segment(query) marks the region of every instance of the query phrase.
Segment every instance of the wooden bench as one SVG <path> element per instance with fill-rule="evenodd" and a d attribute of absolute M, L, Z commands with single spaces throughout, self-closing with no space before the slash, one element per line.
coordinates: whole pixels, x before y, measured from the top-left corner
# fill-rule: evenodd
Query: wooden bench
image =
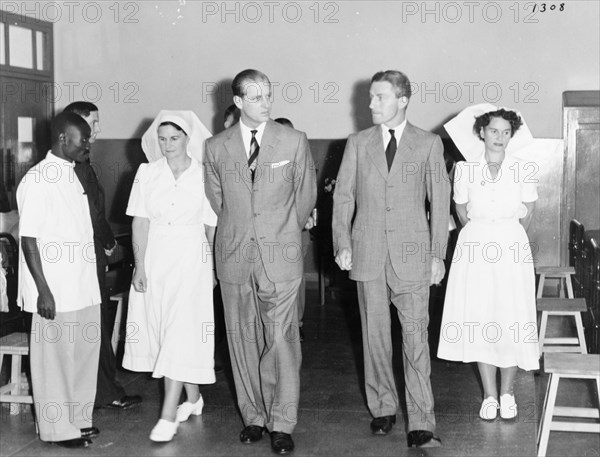
<path fill-rule="evenodd" d="M 587 354 L 587 351 L 581 314 L 587 310 L 585 299 L 581 298 L 574 299 L 554 298 L 537 298 L 537 311 L 541 313 L 541 321 L 539 329 L 539 340 L 540 354 L 550 352 L 578 352 L 582 354 Z M 577 332 L 577 337 L 566 337 L 546 338 L 547 325 L 549 316 L 569 316 L 574 318 Z"/>
<path fill-rule="evenodd" d="M 554 278 L 559 279 L 559 296 L 564 299 L 564 289 L 562 285 L 564 280 L 567 291 L 567 298 L 574 298 L 574 294 L 571 276 L 575 275 L 575 268 L 571 266 L 557 267 L 543 267 L 536 267 L 536 274 L 540 275 L 538 285 L 537 298 L 542 298 L 545 280 L 547 278 Z"/>
<path fill-rule="evenodd" d="M 22 373 L 22 356 L 29 356 L 29 348 L 28 337 L 26 333 L 16 332 L 0 338 L 0 370 L 1 370 L 5 355 L 12 357 L 10 382 L 0 388 L 0 402 L 10 402 L 10 414 L 15 415 L 20 414 L 20 404 L 33 404 L 32 396 L 29 393 L 29 386 L 26 378 Z"/>
<path fill-rule="evenodd" d="M 554 416 L 562 417 L 596 419 L 600 418 L 600 403 L 596 408 L 561 406 L 555 406 L 559 383 L 562 378 L 592 379 L 596 382 L 597 392 L 600 392 L 600 355 L 594 354 L 545 354 L 544 359 L 544 371 L 550 374 L 537 440 L 538 444 L 538 457 L 545 457 L 549 439 L 550 431 L 600 433 L 600 424 L 596 421 L 583 422 L 554 420 Z"/>

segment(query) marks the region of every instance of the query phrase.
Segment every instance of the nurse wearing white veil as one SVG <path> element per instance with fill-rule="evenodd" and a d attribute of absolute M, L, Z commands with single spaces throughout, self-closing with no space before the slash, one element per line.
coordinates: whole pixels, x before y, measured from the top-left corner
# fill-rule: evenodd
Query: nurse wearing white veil
<path fill-rule="evenodd" d="M 534 264 L 526 229 L 531 221 L 537 195 L 537 164 L 517 159 L 515 153 L 533 142 L 533 137 L 518 113 L 485 104 L 469 107 L 444 126 L 467 161 L 457 163 L 454 181 L 454 203 L 462 226 L 450 269 L 444 307 L 438 357 L 443 359 L 467 362 L 477 362 L 484 390 L 484 396 L 479 415 L 483 420 L 495 420 L 499 409 L 502 419 L 513 419 L 517 414 L 513 385 L 518 369 L 534 370 L 539 368 L 539 352 L 537 337 Z M 501 373 L 501 383 L 499 391 L 495 380 L 498 367 Z"/>
<path fill-rule="evenodd" d="M 123 367 L 135 371 L 151 371 L 156 378 L 165 377 L 165 394 L 160 419 L 150 434 L 150 439 L 159 442 L 170 441 L 176 433 L 179 422 L 186 421 L 191 414 L 198 415 L 202 413 L 203 401 L 198 384 L 215 383 L 213 354 L 214 342 L 212 245 L 217 218 L 205 196 L 202 169 L 203 141 L 211 135 L 191 111 L 161 111 L 142 139 L 142 147 L 150 163 L 140 165 L 132 189 L 126 214 L 134 217 L 132 225 L 135 265 L 130 295 Z M 183 387 L 188 400 L 177 407 Z"/>

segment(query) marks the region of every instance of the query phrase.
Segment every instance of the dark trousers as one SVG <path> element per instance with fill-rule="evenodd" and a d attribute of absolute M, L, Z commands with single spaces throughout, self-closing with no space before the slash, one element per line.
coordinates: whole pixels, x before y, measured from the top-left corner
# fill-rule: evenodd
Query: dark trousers
<path fill-rule="evenodd" d="M 108 404 L 125 396 L 125 391 L 121 385 L 116 380 L 117 363 L 116 358 L 111 342 L 113 329 L 116 317 L 117 303 L 110 301 L 106 281 L 105 266 L 97 263 L 97 273 L 100 289 L 102 302 L 101 305 L 101 340 L 96 395 L 95 404 L 99 406 Z"/>

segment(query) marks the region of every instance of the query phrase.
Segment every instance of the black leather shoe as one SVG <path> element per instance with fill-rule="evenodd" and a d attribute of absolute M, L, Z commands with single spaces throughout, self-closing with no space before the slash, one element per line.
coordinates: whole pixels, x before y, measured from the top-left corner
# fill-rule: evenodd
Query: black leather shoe
<path fill-rule="evenodd" d="M 294 450 L 294 443 L 292 438 L 290 434 L 285 433 L 281 432 L 273 431 L 271 434 L 271 447 L 274 453 L 278 454 L 283 455 L 290 453 Z"/>
<path fill-rule="evenodd" d="M 84 438 L 76 438 L 72 439 L 59 441 L 50 442 L 53 444 L 66 448 L 84 448 L 88 446 L 91 442 L 91 440 Z"/>
<path fill-rule="evenodd" d="M 426 430 L 417 430 L 409 432 L 407 437 L 408 447 L 412 447 L 415 446 L 419 448 L 436 447 L 442 447 L 441 439 L 435 435 L 431 432 Z"/>
<path fill-rule="evenodd" d="M 377 417 L 373 419 L 370 425 L 372 433 L 376 435 L 387 435 L 391 430 L 393 425 L 396 421 L 395 415 Z"/>
<path fill-rule="evenodd" d="M 240 434 L 240 441 L 245 444 L 250 444 L 259 441 L 262 437 L 264 432 L 266 428 L 254 425 L 249 425 L 242 430 Z"/>
<path fill-rule="evenodd" d="M 115 409 L 126 410 L 130 408 L 135 405 L 142 403 L 142 397 L 138 395 L 134 395 L 130 396 L 126 395 L 125 396 L 106 405 L 106 407 Z"/>
<path fill-rule="evenodd" d="M 84 438 L 92 438 L 97 436 L 101 433 L 97 427 L 87 427 L 89 428 L 85 428 L 81 429 L 81 437 Z"/>

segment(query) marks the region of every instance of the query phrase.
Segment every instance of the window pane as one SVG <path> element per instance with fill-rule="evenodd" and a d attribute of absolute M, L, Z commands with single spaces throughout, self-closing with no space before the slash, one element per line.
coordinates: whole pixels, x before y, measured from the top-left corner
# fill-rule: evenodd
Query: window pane
<path fill-rule="evenodd" d="M 33 69 L 33 54 L 32 31 L 26 28 L 9 25 L 9 52 L 10 60 L 9 65 L 14 66 Z"/>
<path fill-rule="evenodd" d="M 4 34 L 5 32 L 4 23 L 0 23 L 0 64 L 6 64 L 5 59 L 5 43 Z"/>
<path fill-rule="evenodd" d="M 37 70 L 44 70 L 44 37 L 44 33 L 40 31 L 36 31 L 36 44 Z"/>
<path fill-rule="evenodd" d="M 30 117 L 18 117 L 18 143 L 17 162 L 21 164 L 31 162 L 33 159 L 35 150 L 34 141 L 34 118 Z"/>

